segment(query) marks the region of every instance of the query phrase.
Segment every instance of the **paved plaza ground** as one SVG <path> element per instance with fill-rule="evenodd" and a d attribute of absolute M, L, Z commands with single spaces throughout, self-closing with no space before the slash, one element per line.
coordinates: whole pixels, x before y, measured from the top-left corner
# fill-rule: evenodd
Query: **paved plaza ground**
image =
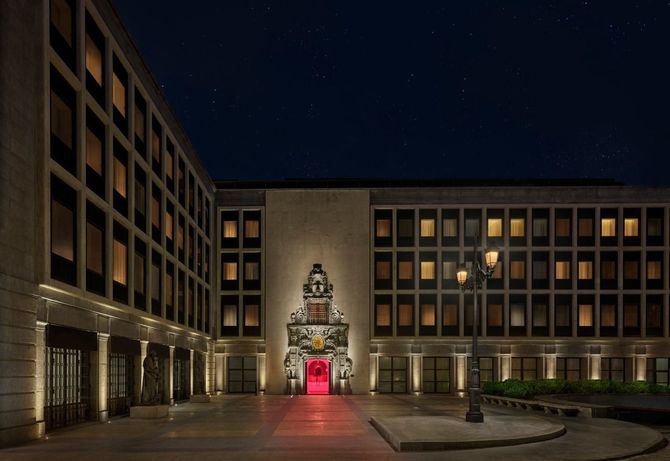
<path fill-rule="evenodd" d="M 468 401 L 454 396 L 395 396 L 387 395 L 365 396 L 279 396 L 228 395 L 214 397 L 211 403 L 201 404 L 185 403 L 172 408 L 168 419 L 156 421 L 117 418 L 107 424 L 91 423 L 50 433 L 47 439 L 0 451 L 0 461 L 25 460 L 116 460 L 311 460 L 319 459 L 334 460 L 364 459 L 369 460 L 490 460 L 521 459 L 527 460 L 610 459 L 636 443 L 634 427 L 617 421 L 582 418 L 559 418 L 567 428 L 567 434 L 554 440 L 510 447 L 442 452 L 400 453 L 394 451 L 369 423 L 370 416 L 417 415 L 442 415 L 463 416 Z M 670 449 L 666 447 L 660 451 L 634 458 L 641 461 L 670 460 Z M 486 405 L 483 410 L 488 414 L 516 414 L 514 411 Z"/>

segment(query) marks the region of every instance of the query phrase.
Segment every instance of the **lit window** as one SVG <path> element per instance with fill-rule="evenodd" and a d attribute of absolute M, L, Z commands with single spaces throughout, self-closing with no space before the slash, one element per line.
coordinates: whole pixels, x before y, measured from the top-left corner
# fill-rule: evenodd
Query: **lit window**
<path fill-rule="evenodd" d="M 166 150 L 165 160 L 166 172 L 166 177 L 171 180 L 173 179 L 174 162 L 173 158 L 173 154 L 168 150 Z"/>
<path fill-rule="evenodd" d="M 500 304 L 487 304 L 487 322 L 488 326 L 495 327 L 503 327 L 503 306 Z"/>
<path fill-rule="evenodd" d="M 145 138 L 145 129 L 146 131 L 145 123 L 146 123 L 144 111 L 138 106 L 136 100 L 136 103 L 134 111 L 134 126 L 135 136 L 143 142 L 144 142 Z M 137 100 L 138 96 L 137 91 L 135 91 L 136 99 Z"/>
<path fill-rule="evenodd" d="M 226 238 L 236 238 L 237 236 L 237 221 L 224 221 L 223 224 L 223 237 Z"/>
<path fill-rule="evenodd" d="M 165 231 L 166 237 L 170 240 L 174 239 L 173 238 L 173 216 L 169 211 L 165 211 Z"/>
<path fill-rule="evenodd" d="M 160 300 L 161 287 L 160 284 L 160 266 L 152 262 L 151 267 L 151 295 L 152 299 L 156 300 Z"/>
<path fill-rule="evenodd" d="M 443 278 L 446 280 L 456 280 L 456 262 L 452 261 L 444 261 L 443 264 Z"/>
<path fill-rule="evenodd" d="M 87 269 L 101 275 L 103 274 L 103 231 L 95 225 L 87 222 L 86 228 L 87 230 L 87 234 L 86 265 Z"/>
<path fill-rule="evenodd" d="M 178 236 L 177 240 L 178 244 L 178 248 L 183 251 L 185 241 L 184 236 L 184 230 L 183 226 L 180 221 L 178 225 Z"/>
<path fill-rule="evenodd" d="M 548 228 L 547 222 L 547 218 L 537 218 L 533 220 L 533 236 L 538 237 L 546 237 Z"/>
<path fill-rule="evenodd" d="M 601 218 L 601 237 L 616 237 L 616 218 Z"/>
<path fill-rule="evenodd" d="M 525 237 L 525 219 L 521 218 L 512 218 L 510 221 L 510 237 Z"/>
<path fill-rule="evenodd" d="M 112 98 L 114 107 L 125 117 L 126 113 L 126 88 L 124 84 L 118 76 L 113 72 Z"/>
<path fill-rule="evenodd" d="M 492 279 L 502 279 L 503 277 L 503 267 L 504 265 L 501 260 L 499 255 L 498 263 L 497 263 L 491 276 Z"/>
<path fill-rule="evenodd" d="M 255 304 L 244 305 L 244 327 L 254 327 L 259 326 L 260 322 L 259 315 L 259 305 Z"/>
<path fill-rule="evenodd" d="M 435 261 L 421 261 L 421 280 L 430 280 L 435 279 Z"/>
<path fill-rule="evenodd" d="M 601 327 L 616 327 L 616 309 L 615 305 L 610 304 L 601 305 Z"/>
<path fill-rule="evenodd" d="M 259 271 L 259 262 L 244 262 L 245 276 L 245 280 L 259 280 L 260 276 Z"/>
<path fill-rule="evenodd" d="M 435 304 L 421 304 L 421 321 L 420 326 L 436 326 L 436 319 Z"/>
<path fill-rule="evenodd" d="M 85 57 L 86 69 L 101 87 L 103 83 L 102 60 L 102 55 L 101 51 L 87 32 L 85 40 Z"/>
<path fill-rule="evenodd" d="M 399 261 L 398 264 L 398 278 L 401 280 L 411 280 L 413 277 L 413 265 L 411 261 Z"/>
<path fill-rule="evenodd" d="M 223 327 L 236 327 L 238 319 L 237 306 L 235 305 L 223 305 Z"/>
<path fill-rule="evenodd" d="M 570 218 L 556 218 L 555 223 L 555 229 L 557 237 L 570 237 Z"/>
<path fill-rule="evenodd" d="M 383 327 L 387 327 L 391 326 L 391 306 L 388 304 L 377 304 L 376 309 L 376 326 Z"/>
<path fill-rule="evenodd" d="M 590 304 L 581 304 L 578 306 L 579 320 L 578 327 L 593 327 L 593 306 Z"/>
<path fill-rule="evenodd" d="M 391 261 L 376 261 L 376 278 L 379 280 L 387 280 L 391 278 Z"/>
<path fill-rule="evenodd" d="M 592 228 L 593 230 L 593 220 L 590 218 L 580 218 L 578 221 L 578 237 L 592 237 L 593 233 Z"/>
<path fill-rule="evenodd" d="M 624 305 L 624 327 L 635 328 L 639 326 L 639 308 L 637 304 L 628 303 Z"/>
<path fill-rule="evenodd" d="M 63 99 L 52 90 L 51 92 L 50 111 L 51 133 L 57 137 L 67 148 L 72 149 L 73 147 L 73 111 Z"/>
<path fill-rule="evenodd" d="M 420 219 L 420 237 L 435 237 L 435 219 Z"/>
<path fill-rule="evenodd" d="M 555 276 L 556 280 L 565 280 L 570 279 L 570 261 L 555 261 Z"/>
<path fill-rule="evenodd" d="M 457 220 L 455 219 L 444 219 L 443 222 L 443 236 L 446 237 L 457 237 Z"/>
<path fill-rule="evenodd" d="M 223 267 L 224 276 L 224 280 L 228 281 L 232 281 L 237 280 L 237 262 L 224 262 Z"/>
<path fill-rule="evenodd" d="M 160 163 L 161 153 L 161 140 L 160 133 L 156 131 L 157 130 L 152 126 L 151 133 L 151 147 L 152 157 L 155 162 Z"/>
<path fill-rule="evenodd" d="M 651 280 L 656 280 L 661 279 L 661 261 L 647 261 L 647 278 Z"/>
<path fill-rule="evenodd" d="M 514 260 L 510 262 L 510 279 L 525 279 L 525 262 L 520 260 Z"/>
<path fill-rule="evenodd" d="M 443 326 L 458 326 L 458 306 L 455 304 L 445 304 L 443 308 Z"/>
<path fill-rule="evenodd" d="M 259 238 L 260 232 L 260 226 L 258 220 L 246 220 L 244 223 L 245 232 L 244 233 L 245 238 Z"/>
<path fill-rule="evenodd" d="M 73 38 L 72 27 L 72 10 L 68 1 L 64 0 L 53 0 L 50 5 L 50 17 L 51 21 L 67 44 L 68 46 L 72 47 Z"/>
<path fill-rule="evenodd" d="M 398 326 L 413 326 L 413 306 L 410 304 L 398 304 Z"/>
<path fill-rule="evenodd" d="M 638 218 L 624 218 L 624 237 L 635 237 L 639 236 L 639 223 Z"/>
<path fill-rule="evenodd" d="M 127 248 L 125 244 L 115 239 L 113 243 L 113 280 L 118 283 L 125 285 L 127 284 Z"/>
<path fill-rule="evenodd" d="M 510 326 L 515 327 L 525 327 L 526 306 L 523 304 L 515 303 L 510 305 Z"/>
<path fill-rule="evenodd" d="M 151 218 L 152 226 L 156 228 L 160 228 L 160 202 L 158 198 L 152 195 L 151 200 Z"/>
<path fill-rule="evenodd" d="M 615 261 L 602 261 L 601 279 L 611 280 L 616 278 L 616 265 Z"/>
<path fill-rule="evenodd" d="M 391 219 L 376 219 L 376 236 L 382 238 L 387 238 L 391 236 Z"/>
<path fill-rule="evenodd" d="M 638 279 L 639 275 L 639 266 L 638 261 L 628 260 L 630 261 L 624 261 L 624 278 L 626 279 L 633 280 Z"/>
<path fill-rule="evenodd" d="M 489 218 L 488 220 L 487 233 L 488 237 L 502 237 L 502 219 L 498 218 Z"/>
<path fill-rule="evenodd" d="M 593 265 L 592 261 L 579 261 L 578 264 L 579 273 L 578 276 L 580 280 L 591 280 L 593 277 Z"/>
<path fill-rule="evenodd" d="M 127 189 L 127 172 L 126 167 L 118 158 L 114 157 L 114 190 L 120 195 L 125 198 Z"/>
<path fill-rule="evenodd" d="M 87 166 L 89 167 L 99 175 L 102 175 L 102 143 L 98 137 L 89 129 L 86 129 L 86 158 Z"/>

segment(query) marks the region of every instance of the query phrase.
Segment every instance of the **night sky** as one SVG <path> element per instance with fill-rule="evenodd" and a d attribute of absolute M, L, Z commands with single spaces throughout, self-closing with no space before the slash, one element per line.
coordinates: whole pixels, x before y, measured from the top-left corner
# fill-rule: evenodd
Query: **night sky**
<path fill-rule="evenodd" d="M 670 163 L 670 2 L 515 1 L 409 2 L 279 1 L 271 3 L 232 1 L 115 0 L 116 6 L 213 179 L 347 178 L 447 178 L 610 177 L 632 184 L 670 184 L 666 178 Z"/>

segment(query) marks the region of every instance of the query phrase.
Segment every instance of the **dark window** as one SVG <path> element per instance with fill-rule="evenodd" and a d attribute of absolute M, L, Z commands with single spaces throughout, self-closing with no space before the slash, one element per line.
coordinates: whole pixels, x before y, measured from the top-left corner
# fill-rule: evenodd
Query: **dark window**
<path fill-rule="evenodd" d="M 162 228 L 161 203 L 162 199 L 160 187 L 156 183 L 152 183 L 151 203 L 151 219 L 152 237 L 155 242 L 159 244 L 161 243 L 161 233 L 162 235 L 161 226 Z"/>
<path fill-rule="evenodd" d="M 509 296 L 509 336 L 527 336 L 527 327 L 526 296 L 521 294 L 514 294 Z"/>
<path fill-rule="evenodd" d="M 423 357 L 422 361 L 423 363 L 423 385 L 422 389 L 424 393 L 450 393 L 450 379 L 451 361 L 449 357 Z"/>
<path fill-rule="evenodd" d="M 105 91 L 104 87 L 105 75 L 105 38 L 93 19 L 87 11 L 85 21 L 85 57 L 86 79 L 86 86 L 87 90 L 99 104 L 101 108 L 105 108 Z"/>
<path fill-rule="evenodd" d="M 113 234 L 113 300 L 123 303 L 128 303 L 128 231 L 123 226 L 114 221 Z"/>
<path fill-rule="evenodd" d="M 554 225 L 555 237 L 555 246 L 572 246 L 572 209 L 556 209 L 554 217 L 555 221 Z"/>
<path fill-rule="evenodd" d="M 482 240 L 481 235 L 482 235 L 481 228 L 481 210 L 477 209 L 466 209 L 464 212 L 465 219 L 464 226 L 465 237 L 464 242 L 466 246 L 470 247 L 474 244 L 476 235 L 478 238 L 480 245 L 481 245 Z"/>
<path fill-rule="evenodd" d="M 534 380 L 539 378 L 538 367 L 538 359 L 534 357 L 512 357 L 512 373 L 511 375 L 512 379 L 529 380 Z"/>
<path fill-rule="evenodd" d="M 115 54 L 113 60 L 112 89 L 113 115 L 114 122 L 115 124 L 123 134 L 127 136 L 128 130 L 127 108 L 128 104 L 128 76 L 127 72 Z"/>
<path fill-rule="evenodd" d="M 647 295 L 646 302 L 646 336 L 653 337 L 659 337 L 663 335 L 663 327 L 664 323 L 663 314 L 663 299 L 662 295 Z"/>
<path fill-rule="evenodd" d="M 474 298 L 472 294 L 466 294 L 464 297 L 464 334 L 467 336 L 472 336 L 473 332 L 474 304 Z M 478 323 L 478 331 L 483 332 L 482 304 L 480 295 L 478 295 L 477 301 Z"/>
<path fill-rule="evenodd" d="M 601 358 L 601 380 L 608 380 L 620 382 L 626 382 L 626 360 L 623 358 Z"/>
<path fill-rule="evenodd" d="M 624 295 L 623 302 L 623 332 L 624 336 L 640 336 L 641 332 L 641 326 L 640 297 L 637 295 Z"/>
<path fill-rule="evenodd" d="M 144 232 L 146 232 L 146 209 L 147 205 L 146 176 L 145 171 L 140 168 L 139 164 L 135 163 L 135 209 L 134 215 L 135 219 L 135 225 Z"/>
<path fill-rule="evenodd" d="M 532 209 L 532 245 L 536 247 L 541 246 L 549 246 L 549 210 L 545 208 L 540 209 Z"/>
<path fill-rule="evenodd" d="M 86 149 L 86 186 L 104 200 L 105 198 L 105 144 L 105 129 L 103 125 L 90 109 L 86 110 L 86 139 L 85 143 Z"/>
<path fill-rule="evenodd" d="M 600 300 L 600 337 L 614 337 L 618 336 L 617 309 L 618 304 L 616 295 L 601 295 Z"/>
<path fill-rule="evenodd" d="M 239 329 L 238 296 L 236 295 L 225 295 L 221 297 L 221 332 L 222 336 L 239 336 Z"/>
<path fill-rule="evenodd" d="M 549 330 L 549 312 L 548 295 L 533 295 L 532 298 L 531 319 L 532 336 L 548 336 Z"/>
<path fill-rule="evenodd" d="M 50 45 L 70 68 L 74 73 L 76 68 L 76 5 L 75 0 L 50 0 Z"/>
<path fill-rule="evenodd" d="M 662 246 L 664 237 L 664 208 L 647 208 L 647 215 L 646 232 L 647 236 L 647 246 Z"/>
<path fill-rule="evenodd" d="M 166 315 L 167 320 L 175 320 L 174 303 L 175 280 L 174 278 L 174 264 L 167 260 L 166 265 L 165 281 Z"/>
<path fill-rule="evenodd" d="M 659 251 L 657 252 L 647 252 L 646 259 L 647 259 L 646 266 L 646 285 L 647 289 L 663 289 L 663 252 Z"/>
<path fill-rule="evenodd" d="M 375 315 L 374 332 L 375 336 L 392 336 L 392 299 L 391 295 L 375 295 Z"/>
<path fill-rule="evenodd" d="M 128 153 L 116 139 L 114 141 L 113 166 L 113 205 L 116 210 L 124 216 L 128 216 Z"/>
<path fill-rule="evenodd" d="M 641 285 L 640 282 L 640 252 L 623 252 L 623 285 L 624 289 L 639 289 Z"/>
<path fill-rule="evenodd" d="M 231 393 L 256 393 L 257 383 L 256 356 L 234 356 L 228 358 L 228 387 L 227 391 Z"/>
<path fill-rule="evenodd" d="M 195 286 L 193 277 L 188 277 L 188 282 L 187 289 L 188 289 L 186 302 L 187 308 L 187 325 L 193 329 L 195 325 Z"/>
<path fill-rule="evenodd" d="M 555 336 L 572 336 L 572 299 L 570 295 L 556 295 L 554 299 L 555 307 L 555 317 L 554 321 L 555 327 Z"/>
<path fill-rule="evenodd" d="M 105 296 L 105 213 L 90 202 L 87 202 L 86 207 L 86 287 L 88 291 Z"/>
<path fill-rule="evenodd" d="M 486 308 L 487 318 L 486 322 L 487 326 L 487 336 L 502 336 L 504 333 L 504 295 L 487 295 L 487 306 Z"/>
<path fill-rule="evenodd" d="M 647 381 L 651 383 L 669 386 L 670 384 L 670 358 L 664 357 L 666 358 L 651 358 L 647 359 Z"/>
<path fill-rule="evenodd" d="M 577 214 L 578 219 L 577 228 L 577 240 L 579 246 L 595 246 L 595 209 L 578 209 Z"/>
<path fill-rule="evenodd" d="M 135 149 L 139 152 L 142 157 L 146 159 L 147 153 L 146 131 L 147 129 L 147 106 L 145 100 L 140 93 L 137 87 L 135 87 L 134 125 L 133 129 L 134 133 L 134 141 Z"/>
<path fill-rule="evenodd" d="M 407 210 L 403 209 L 396 211 L 397 217 L 397 246 L 401 246 L 406 247 L 415 245 L 414 236 L 414 210 Z"/>
<path fill-rule="evenodd" d="M 151 269 L 151 290 L 152 314 L 158 316 L 162 316 L 162 294 L 163 290 L 161 272 L 162 274 L 161 266 L 162 262 L 162 258 L 160 254 L 152 250 Z"/>
<path fill-rule="evenodd" d="M 177 301 L 178 323 L 185 324 L 186 297 L 185 284 L 185 275 L 184 271 L 180 270 L 178 271 L 177 288 Z"/>
<path fill-rule="evenodd" d="M 414 336 L 414 295 L 397 295 L 396 299 L 397 317 L 397 328 L 396 332 L 398 336 Z"/>
<path fill-rule="evenodd" d="M 77 285 L 77 252 L 76 248 L 77 236 L 77 193 L 56 176 L 51 175 L 51 240 L 51 278 L 73 285 Z"/>
<path fill-rule="evenodd" d="M 437 333 L 437 299 L 436 295 L 430 294 L 421 294 L 419 300 L 419 334 L 423 336 L 435 336 Z"/>
<path fill-rule="evenodd" d="M 401 357 L 381 356 L 379 359 L 379 369 L 378 390 L 382 393 L 407 393 L 407 381 L 408 377 L 407 372 L 407 357 Z"/>
<path fill-rule="evenodd" d="M 50 147 L 51 157 L 64 168 L 73 175 L 77 176 L 77 164 L 76 101 L 75 92 L 61 75 L 52 66 L 51 71 L 50 114 Z"/>
<path fill-rule="evenodd" d="M 162 134 L 163 130 L 160 124 L 156 119 L 157 118 L 152 118 L 151 131 L 151 154 L 152 159 L 151 162 L 153 171 L 160 177 L 162 177 L 161 173 L 162 153 Z"/>
<path fill-rule="evenodd" d="M 618 253 L 613 251 L 611 252 L 601 252 L 600 255 L 601 262 L 600 279 L 601 289 L 617 289 L 618 285 L 618 271 L 617 267 L 618 263 Z"/>
<path fill-rule="evenodd" d="M 575 381 L 583 379 L 587 379 L 587 364 L 585 358 L 571 357 L 556 357 L 556 379 L 561 379 L 571 381 Z"/>
<path fill-rule="evenodd" d="M 134 376 L 135 372 L 134 365 L 134 356 L 119 353 L 111 352 L 108 359 L 108 406 L 109 416 L 117 416 L 129 413 L 134 393 Z"/>
<path fill-rule="evenodd" d="M 146 310 L 146 274 L 147 270 L 146 267 L 147 263 L 146 256 L 147 255 L 146 244 L 141 240 L 135 237 L 134 262 L 134 296 L 135 308 Z"/>
<path fill-rule="evenodd" d="M 549 289 L 548 265 L 549 257 L 549 252 L 533 252 L 532 257 L 532 287 L 535 289 Z"/>
<path fill-rule="evenodd" d="M 458 307 L 459 297 L 455 294 L 446 294 L 442 296 L 442 336 L 459 336 L 459 318 Z"/>

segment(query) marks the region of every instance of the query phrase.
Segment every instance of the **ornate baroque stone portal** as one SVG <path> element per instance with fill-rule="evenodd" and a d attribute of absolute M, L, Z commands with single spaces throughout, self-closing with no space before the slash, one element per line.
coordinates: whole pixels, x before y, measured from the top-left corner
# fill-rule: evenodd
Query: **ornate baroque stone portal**
<path fill-rule="evenodd" d="M 288 350 L 286 354 L 284 364 L 288 382 L 289 393 L 306 393 L 305 362 L 312 357 L 330 360 L 332 375 L 335 379 L 331 381 L 331 393 L 349 393 L 350 389 L 348 381 L 351 374 L 353 362 L 348 356 L 348 324 L 343 323 L 343 315 L 333 302 L 333 285 L 328 283 L 328 277 L 321 264 L 314 264 L 308 276 L 308 282 L 303 285 L 303 301 L 296 311 L 291 314 L 291 321 L 288 325 Z"/>

